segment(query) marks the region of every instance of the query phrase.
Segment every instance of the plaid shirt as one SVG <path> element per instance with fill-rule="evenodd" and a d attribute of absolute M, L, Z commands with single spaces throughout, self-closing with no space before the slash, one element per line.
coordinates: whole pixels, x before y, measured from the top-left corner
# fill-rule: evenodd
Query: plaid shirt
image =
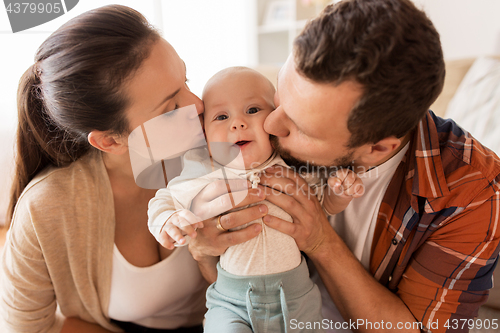
<path fill-rule="evenodd" d="M 492 287 L 492 276 L 499 252 L 500 228 L 499 218 L 500 214 L 500 162 L 499 158 L 451 120 L 443 120 L 429 111 L 420 123 L 410 143 L 410 148 L 395 173 L 384 196 L 378 216 L 371 253 L 370 270 L 377 280 L 399 296 L 417 319 L 423 323 L 424 331 L 441 332 L 467 332 L 468 328 L 463 321 L 477 316 L 478 309 L 488 298 L 488 289 Z"/>

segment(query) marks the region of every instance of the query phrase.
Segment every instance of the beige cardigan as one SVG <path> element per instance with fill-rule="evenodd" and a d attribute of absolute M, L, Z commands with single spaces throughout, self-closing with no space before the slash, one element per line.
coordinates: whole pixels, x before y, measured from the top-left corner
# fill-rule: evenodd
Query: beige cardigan
<path fill-rule="evenodd" d="M 113 198 L 108 176 L 100 153 L 92 152 L 67 167 L 61 168 L 48 168 L 34 179 L 23 192 L 16 207 L 11 227 L 1 260 L 1 288 L 0 311 L 4 327 L 0 327 L 0 332 L 60 332 L 64 319 L 56 314 L 56 306 L 59 305 L 62 314 L 67 317 L 75 316 L 113 331 L 122 331 L 110 323 L 107 314 L 109 301 L 115 224 Z"/>

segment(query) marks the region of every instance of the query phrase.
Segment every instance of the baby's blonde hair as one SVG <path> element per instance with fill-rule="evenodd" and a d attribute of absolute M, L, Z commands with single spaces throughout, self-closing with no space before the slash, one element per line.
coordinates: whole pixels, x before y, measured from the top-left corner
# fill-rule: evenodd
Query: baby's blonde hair
<path fill-rule="evenodd" d="M 251 68 L 243 66 L 232 66 L 234 67 L 229 67 L 221 70 L 215 74 L 209 79 L 205 85 L 202 95 L 202 100 L 206 91 L 214 81 L 223 78 L 223 77 L 240 73 L 245 72 L 253 73 L 268 82 L 269 85 L 273 92 L 276 90 L 272 82 L 265 76 L 261 73 Z"/>

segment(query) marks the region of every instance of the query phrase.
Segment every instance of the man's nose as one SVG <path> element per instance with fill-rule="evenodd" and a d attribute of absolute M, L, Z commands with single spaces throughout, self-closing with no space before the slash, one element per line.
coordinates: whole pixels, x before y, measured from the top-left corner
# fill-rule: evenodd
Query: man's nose
<path fill-rule="evenodd" d="M 287 137 L 290 133 L 287 126 L 287 117 L 283 110 L 281 106 L 279 106 L 268 115 L 264 123 L 264 130 L 268 133 L 274 135 L 278 137 Z"/>

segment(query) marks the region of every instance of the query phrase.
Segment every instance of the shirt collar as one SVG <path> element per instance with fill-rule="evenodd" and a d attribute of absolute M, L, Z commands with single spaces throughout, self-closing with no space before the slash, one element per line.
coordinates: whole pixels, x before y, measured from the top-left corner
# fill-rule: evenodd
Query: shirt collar
<path fill-rule="evenodd" d="M 412 148 L 406 153 L 410 161 L 409 166 L 410 166 L 407 178 L 413 177 L 412 194 L 418 196 L 430 199 L 437 198 L 448 195 L 450 192 L 446 180 L 441 159 L 438 132 L 433 118 L 431 112 L 427 112 L 425 116 L 419 123 L 418 127 L 413 136 Z"/>

